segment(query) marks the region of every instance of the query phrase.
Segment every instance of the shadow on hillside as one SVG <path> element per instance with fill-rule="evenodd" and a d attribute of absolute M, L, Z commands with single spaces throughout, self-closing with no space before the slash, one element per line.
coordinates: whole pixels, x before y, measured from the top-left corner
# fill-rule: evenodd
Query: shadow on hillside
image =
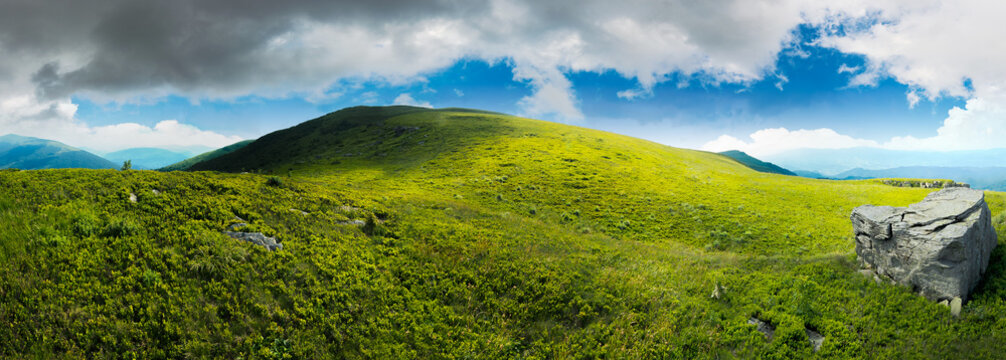
<path fill-rule="evenodd" d="M 403 165 L 418 164 L 444 153 L 457 153 L 483 142 L 491 137 L 506 135 L 513 126 L 485 114 L 491 113 L 464 109 L 442 110 L 397 106 L 393 107 L 358 107 L 345 109 L 305 122 L 293 127 L 268 134 L 248 145 L 230 153 L 192 165 L 190 171 L 211 170 L 227 172 L 266 170 L 271 173 L 291 169 L 296 165 L 314 164 L 337 165 L 346 162 L 358 166 L 384 168 L 398 168 Z M 415 115 L 402 121 L 393 120 L 405 115 Z M 445 114 L 444 119 L 430 114 Z"/>

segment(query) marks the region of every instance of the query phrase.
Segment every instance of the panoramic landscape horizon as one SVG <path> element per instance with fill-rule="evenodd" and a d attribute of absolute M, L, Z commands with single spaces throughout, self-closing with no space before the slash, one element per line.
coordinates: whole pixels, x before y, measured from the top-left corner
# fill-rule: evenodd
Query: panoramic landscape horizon
<path fill-rule="evenodd" d="M 999 41 L 1006 4 L 984 1 L 641 0 L 637 1 L 422 0 L 416 1 L 13 0 L 0 3 L 0 261 L 0 358 L 213 359 L 996 359 L 1006 357 L 1006 246 L 1006 111 L 1006 45 Z"/>

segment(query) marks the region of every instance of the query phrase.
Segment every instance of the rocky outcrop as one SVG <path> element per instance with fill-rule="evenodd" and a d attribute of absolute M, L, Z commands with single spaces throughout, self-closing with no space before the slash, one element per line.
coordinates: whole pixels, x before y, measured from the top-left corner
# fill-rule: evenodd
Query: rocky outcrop
<path fill-rule="evenodd" d="M 764 334 L 768 340 L 772 340 L 774 335 L 775 327 L 770 324 L 755 317 L 750 317 L 746 323 L 756 326 L 756 330 Z"/>
<path fill-rule="evenodd" d="M 882 184 L 900 187 L 938 188 L 965 187 L 969 189 L 970 185 L 966 183 L 958 183 L 952 180 L 946 181 L 934 180 L 930 181 L 918 180 L 892 180 L 883 180 Z"/>
<path fill-rule="evenodd" d="M 990 255 L 997 242 L 996 234 L 991 224 L 991 215 L 982 191 L 961 187 L 951 187 L 932 193 L 922 201 L 906 208 L 898 207 L 865 205 L 854 209 L 851 216 L 856 239 L 856 251 L 860 264 L 881 278 L 909 287 L 928 299 L 935 301 L 959 299 L 965 299 L 978 283 L 989 262 Z"/>
<path fill-rule="evenodd" d="M 228 226 L 227 231 L 222 232 L 234 239 L 251 242 L 256 245 L 262 246 L 271 251 L 283 249 L 283 244 L 278 243 L 274 237 L 268 237 L 260 232 L 245 232 L 235 231 L 248 226 L 243 219 L 236 217 L 233 221 L 239 221 Z"/>
<path fill-rule="evenodd" d="M 225 234 L 235 239 L 247 241 L 257 245 L 262 246 L 271 251 L 276 250 L 281 250 L 284 246 L 276 242 L 276 238 L 266 236 L 262 233 L 258 232 L 242 232 L 224 231 Z"/>

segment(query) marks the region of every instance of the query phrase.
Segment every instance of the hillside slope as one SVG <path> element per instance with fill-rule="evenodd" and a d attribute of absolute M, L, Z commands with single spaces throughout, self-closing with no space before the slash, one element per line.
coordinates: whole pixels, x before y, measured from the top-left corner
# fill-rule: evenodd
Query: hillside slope
<path fill-rule="evenodd" d="M 993 357 L 1006 351 L 1006 262 L 1002 246 L 996 250 L 987 276 L 957 320 L 946 309 L 897 286 L 879 285 L 857 273 L 848 214 L 853 207 L 867 203 L 902 206 L 923 199 L 927 190 L 886 186 L 877 181 L 827 181 L 756 172 L 722 155 L 673 148 L 634 138 L 559 124 L 462 109 L 360 108 L 343 110 L 270 135 L 229 154 L 196 165 L 235 173 L 65 170 L 0 173 L 0 262 L 0 320 L 0 357 L 313 358 L 929 358 Z M 222 234 L 235 223 L 248 223 L 244 229 L 275 237 L 285 247 L 273 253 Z M 1003 235 L 1006 201 L 1000 193 L 987 193 L 998 232 Z M 771 341 L 747 322 L 754 316 L 777 326 Z M 817 353 L 808 343 L 805 328 L 827 337 Z"/>
<path fill-rule="evenodd" d="M 112 162 L 83 150 L 79 149 L 54 141 L 10 134 L 0 137 L 0 168 L 37 169 L 72 168 L 104 169 L 117 167 Z"/>
<path fill-rule="evenodd" d="M 731 151 L 720 152 L 719 154 L 729 157 L 754 170 L 761 172 L 785 175 L 798 176 L 797 174 L 772 163 L 762 161 L 747 154 L 741 151 L 735 150 L 729 150 Z"/>
<path fill-rule="evenodd" d="M 700 247 L 708 246 L 766 254 L 794 251 L 833 252 L 850 244 L 847 214 L 854 206 L 875 201 L 887 191 L 862 186 L 858 183 L 834 182 L 823 192 L 816 180 L 782 178 L 754 171 L 731 159 L 716 154 L 674 148 L 634 138 L 556 123 L 462 110 L 434 110 L 410 107 L 358 107 L 340 111 L 264 136 L 251 145 L 212 160 L 196 164 L 190 169 L 235 172 L 249 171 L 310 177 L 317 182 L 335 182 L 376 189 L 404 189 L 419 183 L 428 184 L 416 191 L 452 193 L 477 192 L 477 202 L 521 214 L 544 213 L 569 217 L 568 222 L 616 236 L 629 236 L 637 240 L 672 240 Z M 779 200 L 799 202 L 800 212 L 763 206 Z M 804 220 L 809 216 L 831 222 L 829 227 Z M 920 194 L 900 195 L 900 204 Z"/>
<path fill-rule="evenodd" d="M 169 171 L 188 170 L 193 165 L 202 162 L 214 159 L 237 150 L 251 143 L 256 140 L 245 140 L 221 148 L 203 153 L 171 164 L 157 169 L 160 171 Z"/>

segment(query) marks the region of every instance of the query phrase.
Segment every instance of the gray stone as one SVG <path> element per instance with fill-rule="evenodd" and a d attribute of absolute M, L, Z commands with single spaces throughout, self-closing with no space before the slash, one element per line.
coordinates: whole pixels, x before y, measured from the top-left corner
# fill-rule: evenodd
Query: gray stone
<path fill-rule="evenodd" d="M 249 232 L 241 232 L 225 231 L 224 233 L 232 238 L 249 242 L 257 245 L 262 246 L 271 251 L 275 250 L 279 250 L 283 248 L 282 244 L 277 243 L 275 237 L 266 237 L 263 233 L 257 232 L 253 233 Z"/>
<path fill-rule="evenodd" d="M 805 332 L 812 347 L 814 352 L 818 352 L 823 344 L 825 337 L 821 334 L 811 329 L 805 328 Z"/>
<path fill-rule="evenodd" d="M 943 299 L 938 302 L 938 304 L 947 307 L 949 307 L 949 303 L 947 299 Z"/>
<path fill-rule="evenodd" d="M 950 302 L 950 306 L 951 314 L 956 317 L 959 316 L 962 308 L 962 299 L 958 297 L 954 297 Z"/>
<path fill-rule="evenodd" d="M 134 193 L 130 193 L 129 196 L 129 201 L 133 203 L 136 203 L 137 201 L 137 197 Z"/>
<path fill-rule="evenodd" d="M 759 319 L 754 317 L 748 319 L 747 323 L 756 326 L 756 330 L 763 333 L 769 341 L 773 338 L 775 327 L 770 324 Z"/>
<path fill-rule="evenodd" d="M 366 224 L 365 220 L 360 220 L 356 219 L 358 220 L 352 220 L 335 222 L 339 225 L 355 225 L 362 226 Z"/>
<path fill-rule="evenodd" d="M 988 264 L 991 252 L 997 243 L 996 234 L 991 224 L 991 215 L 982 191 L 961 187 L 950 187 L 930 194 L 922 201 L 906 208 L 898 207 L 864 205 L 854 209 L 851 218 L 856 238 L 855 248 L 861 265 L 877 274 L 881 278 L 909 287 L 928 299 L 935 301 L 957 298 L 966 299 L 978 283 Z"/>
<path fill-rule="evenodd" d="M 241 228 L 248 226 L 248 224 L 243 222 L 239 222 L 241 223 L 235 223 L 228 226 L 228 231 L 235 231 Z"/>

